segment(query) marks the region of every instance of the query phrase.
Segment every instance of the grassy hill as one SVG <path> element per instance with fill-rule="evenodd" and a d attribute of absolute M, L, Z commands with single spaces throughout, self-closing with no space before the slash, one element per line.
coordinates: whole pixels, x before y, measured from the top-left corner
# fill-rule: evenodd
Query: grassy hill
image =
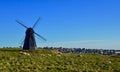
<path fill-rule="evenodd" d="M 59 51 L 51 50 L 40 49 L 33 51 L 23 51 L 22 49 L 14 48 L 3 48 L 1 49 L 0 50 L 0 72 L 120 72 L 120 57 L 114 56 L 115 57 L 104 55 L 100 55 L 84 54 L 64 54 L 57 52 Z M 24 54 L 25 53 L 27 54 Z"/>

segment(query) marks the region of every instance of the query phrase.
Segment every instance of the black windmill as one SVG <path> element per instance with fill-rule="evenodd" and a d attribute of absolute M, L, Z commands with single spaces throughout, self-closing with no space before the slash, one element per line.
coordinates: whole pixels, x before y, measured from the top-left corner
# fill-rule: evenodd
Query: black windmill
<path fill-rule="evenodd" d="M 26 35 L 24 41 L 23 50 L 35 50 L 37 47 L 35 38 L 34 34 L 41 38 L 42 39 L 46 41 L 46 39 L 34 31 L 34 29 L 38 23 L 40 19 L 39 17 L 38 19 L 33 26 L 34 27 L 28 27 L 22 23 L 20 21 L 16 20 L 17 23 L 21 25 L 28 30 L 26 30 Z"/>

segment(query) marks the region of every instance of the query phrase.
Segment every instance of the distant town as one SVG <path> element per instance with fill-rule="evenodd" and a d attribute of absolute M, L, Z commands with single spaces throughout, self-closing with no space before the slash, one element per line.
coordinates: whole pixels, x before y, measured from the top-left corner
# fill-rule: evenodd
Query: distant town
<path fill-rule="evenodd" d="M 48 50 L 56 50 L 60 52 L 61 53 L 67 53 L 80 54 L 98 54 L 105 55 L 116 56 L 120 56 L 120 50 L 110 49 L 94 49 L 80 48 L 70 48 L 56 47 L 37 47 L 40 48 Z M 4 48 L 23 48 L 21 46 L 19 47 L 1 47 Z"/>
<path fill-rule="evenodd" d="M 93 49 L 79 48 L 69 48 L 55 47 L 45 47 L 42 49 L 52 50 L 56 50 L 62 53 L 70 53 L 83 54 L 97 54 L 108 55 L 115 56 L 119 55 L 120 57 L 120 50 L 116 50 L 110 49 L 112 50 L 102 49 Z"/>

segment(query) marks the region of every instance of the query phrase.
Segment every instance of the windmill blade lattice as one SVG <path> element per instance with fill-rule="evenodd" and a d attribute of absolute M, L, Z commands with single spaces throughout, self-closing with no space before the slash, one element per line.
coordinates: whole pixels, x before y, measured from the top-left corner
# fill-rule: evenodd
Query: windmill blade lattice
<path fill-rule="evenodd" d="M 29 28 L 26 26 L 22 23 L 17 20 L 16 21 L 16 22 L 26 28 Z"/>
<path fill-rule="evenodd" d="M 35 23 L 32 28 L 34 29 L 38 23 L 40 19 L 40 16 L 37 21 Z"/>

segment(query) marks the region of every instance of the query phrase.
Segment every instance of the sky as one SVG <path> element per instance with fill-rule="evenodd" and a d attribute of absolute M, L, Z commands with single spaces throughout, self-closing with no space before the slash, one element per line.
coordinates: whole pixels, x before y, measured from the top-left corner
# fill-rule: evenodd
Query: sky
<path fill-rule="evenodd" d="M 0 0 L 0 34 L 0 47 L 19 47 L 24 39 L 26 29 L 17 23 L 16 24 L 15 20 L 19 20 L 20 21 L 28 27 L 32 27 L 36 21 L 40 16 L 40 20 L 38 24 L 35 29 L 35 33 L 36 32 L 42 36 L 47 39 L 47 41 L 43 41 L 43 40 L 36 36 L 35 37 L 37 42 L 37 46 L 40 47 L 50 46 L 57 47 L 61 47 L 74 48 L 72 47 L 79 48 L 87 48 L 106 49 L 120 49 L 120 32 L 119 34 L 120 28 L 120 1 L 118 0 Z"/>

